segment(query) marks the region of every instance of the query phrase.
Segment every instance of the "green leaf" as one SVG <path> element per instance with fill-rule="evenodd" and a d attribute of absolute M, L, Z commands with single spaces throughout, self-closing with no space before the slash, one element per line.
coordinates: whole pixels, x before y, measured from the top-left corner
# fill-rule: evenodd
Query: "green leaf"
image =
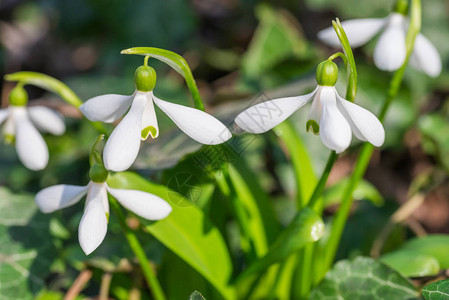
<path fill-rule="evenodd" d="M 367 200 L 371 201 L 374 205 L 378 206 L 382 206 L 384 202 L 382 195 L 378 191 L 371 183 L 367 181 L 362 179 L 357 186 L 353 193 L 354 200 Z M 341 196 L 343 193 L 349 181 L 349 178 L 344 178 L 327 189 L 324 193 L 324 198 L 323 203 L 324 207 L 328 207 L 335 204 L 339 204 L 341 200 Z"/>
<path fill-rule="evenodd" d="M 422 291 L 422 296 L 427 300 L 444 300 L 449 299 L 449 279 L 445 279 L 447 280 L 441 280 L 430 284 L 425 286 Z"/>
<path fill-rule="evenodd" d="M 402 248 L 399 249 L 399 251 L 409 251 L 421 255 L 434 257 L 438 262 L 441 269 L 445 269 L 449 268 L 449 235 L 437 234 L 433 235 L 430 235 L 423 237 L 413 239 L 404 244 Z"/>
<path fill-rule="evenodd" d="M 307 244 L 319 240 L 324 232 L 324 224 L 320 216 L 311 209 L 307 207 L 300 211 L 289 225 L 279 234 L 277 238 L 271 246 L 268 253 L 263 257 L 259 259 L 249 266 L 236 280 L 240 282 L 252 275 L 266 270 L 272 264 L 282 261 L 295 252 L 303 248 Z"/>
<path fill-rule="evenodd" d="M 381 262 L 396 270 L 405 276 L 410 277 L 417 277 L 432 276 L 438 274 L 440 270 L 439 262 L 432 256 L 427 256 L 411 251 L 398 251 L 396 252 L 388 253 L 380 258 Z"/>
<path fill-rule="evenodd" d="M 386 299 L 403 300 L 417 299 L 418 294 L 415 289 L 412 283 L 397 272 L 391 269 L 387 266 L 370 258 L 364 257 L 358 257 L 353 260 L 342 260 L 335 265 L 332 270 L 327 273 L 323 281 L 312 292 L 310 299 L 317 300 L 323 299 L 330 300 L 349 299 L 354 300 L 377 299 Z"/>
<path fill-rule="evenodd" d="M 38 210 L 32 195 L 23 195 L 13 194 L 3 187 L 0 187 L 0 297 L 5 300 L 28 299 L 33 299 L 44 286 L 46 277 L 50 272 L 50 268 L 57 255 L 50 233 L 50 221 L 48 216 L 41 214 Z"/>
<path fill-rule="evenodd" d="M 317 181 L 311 160 L 302 140 L 291 122 L 287 120 L 274 128 L 275 133 L 285 144 L 288 149 L 288 153 L 295 172 L 297 191 L 297 198 L 299 207 L 304 207 L 312 194 Z"/>
<path fill-rule="evenodd" d="M 190 202 L 180 195 L 164 186 L 152 183 L 132 172 L 123 172 L 115 174 L 108 179 L 108 184 L 112 187 L 117 188 L 132 189 L 139 190 L 151 193 L 169 201 L 173 209 L 170 215 L 166 218 L 157 222 L 153 222 L 142 220 L 146 230 L 203 276 L 207 280 L 226 298 L 234 298 L 234 291 L 232 287 L 228 285 L 229 280 L 232 273 L 232 264 L 230 256 L 224 240 L 219 231 L 204 215 L 202 211 L 195 206 L 192 206 Z"/>
<path fill-rule="evenodd" d="M 36 72 L 22 71 L 24 72 L 19 72 L 5 75 L 5 79 L 9 81 L 15 81 L 22 82 L 26 84 L 31 84 L 59 95 L 63 99 L 68 103 L 75 107 L 79 107 L 82 103 L 78 96 L 64 83 L 50 76 L 40 73 Z"/>
<path fill-rule="evenodd" d="M 204 111 L 204 105 L 202 101 L 193 75 L 189 66 L 183 57 L 178 54 L 171 51 L 166 50 L 158 48 L 150 47 L 135 47 L 127 49 L 121 51 L 121 54 L 134 54 L 153 57 L 167 64 L 184 77 L 194 101 L 194 104 L 196 108 Z"/>
<path fill-rule="evenodd" d="M 297 25 L 291 21 L 290 15 L 283 11 L 276 10 L 265 4 L 257 6 L 256 11 L 257 18 L 261 21 L 243 58 L 242 65 L 244 73 L 250 77 L 256 77 L 286 59 L 292 56 L 302 57 L 307 50 L 307 45 L 305 40 Z"/>

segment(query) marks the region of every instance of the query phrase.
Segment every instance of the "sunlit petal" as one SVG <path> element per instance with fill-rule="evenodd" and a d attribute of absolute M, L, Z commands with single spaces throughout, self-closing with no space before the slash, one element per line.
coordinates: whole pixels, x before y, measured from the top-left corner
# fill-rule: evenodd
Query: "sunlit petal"
<path fill-rule="evenodd" d="M 108 123 L 112 123 L 122 117 L 131 105 L 133 97 L 133 95 L 129 96 L 125 95 L 110 94 L 106 94 L 92 98 L 88 100 L 79 107 L 80 110 L 86 118 L 92 121 L 100 121 Z"/>
<path fill-rule="evenodd" d="M 383 126 L 376 116 L 367 110 L 357 105 L 342 98 L 337 94 L 338 100 L 337 105 L 343 115 L 349 123 L 354 134 L 357 138 L 363 141 L 367 141 L 374 145 L 374 146 L 379 147 L 383 145 L 385 138 L 385 132 Z"/>
<path fill-rule="evenodd" d="M 442 63 L 441 58 L 437 50 L 431 42 L 425 37 L 421 34 L 418 34 L 416 38 L 413 52 L 410 61 L 411 65 L 416 68 L 423 71 L 423 72 L 432 77 L 437 77 L 441 73 L 442 67 Z"/>
<path fill-rule="evenodd" d="M 159 134 L 158 122 L 157 119 L 154 106 L 152 92 L 148 92 L 146 95 L 147 99 L 147 101 L 142 117 L 142 140 L 146 140 L 150 134 L 152 138 L 157 138 Z"/>
<path fill-rule="evenodd" d="M 103 241 L 107 231 L 107 218 L 104 206 L 103 205 L 104 199 L 107 199 L 106 183 L 97 183 L 91 182 L 88 189 L 86 206 L 79 227 L 79 233 L 78 231 L 80 246 L 87 255 L 94 251 Z"/>
<path fill-rule="evenodd" d="M 380 37 L 374 50 L 374 60 L 375 64 L 379 69 L 387 71 L 394 71 L 401 67 L 405 60 L 406 56 L 405 34 L 404 27 L 404 21 L 403 17 L 397 14 L 393 14 L 385 30 Z"/>
<path fill-rule="evenodd" d="M 171 206 L 167 202 L 161 198 L 155 195 L 148 193 L 140 191 L 135 190 L 119 189 L 115 189 L 108 187 L 108 190 L 111 195 L 116 198 L 119 203 L 129 210 L 133 212 L 137 215 L 143 218 L 150 220 L 159 220 L 164 218 L 168 216 L 172 210 Z"/>
<path fill-rule="evenodd" d="M 361 46 L 366 43 L 376 35 L 382 28 L 387 22 L 385 18 L 376 19 L 372 18 L 373 19 L 362 19 L 350 20 L 341 22 L 352 48 Z M 318 38 L 325 43 L 333 47 L 340 47 L 340 42 L 336 33 L 332 26 L 318 32 Z"/>
<path fill-rule="evenodd" d="M 223 123 L 214 117 L 200 110 L 164 101 L 153 95 L 154 102 L 161 110 L 169 116 L 180 129 L 190 137 L 200 143 L 210 145 L 220 144 L 230 139 L 232 135 Z"/>
<path fill-rule="evenodd" d="M 85 195 L 87 190 L 87 186 L 82 186 L 68 185 L 60 184 L 62 185 L 57 185 L 46 188 L 40 191 L 36 195 L 35 200 L 41 211 L 45 213 L 50 213 L 57 210 L 70 206 L 76 203 Z"/>
<path fill-rule="evenodd" d="M 28 118 L 27 113 L 24 107 L 14 108 L 14 124 L 16 132 L 16 137 L 15 141 L 16 145 L 16 150 L 21 161 L 26 167 L 32 170 L 39 170 L 44 169 L 48 162 L 49 158 L 48 148 L 43 138 Z"/>
<path fill-rule="evenodd" d="M 318 87 L 312 92 L 303 96 L 280 98 L 260 103 L 245 110 L 236 117 L 235 122 L 239 127 L 248 132 L 255 133 L 263 133 L 282 123 L 285 120 L 297 110 L 309 101 L 314 95 L 318 89 Z"/>
<path fill-rule="evenodd" d="M 114 171 L 123 171 L 129 168 L 135 160 L 140 149 L 142 121 L 142 115 L 147 101 L 145 93 L 137 92 L 132 104 L 131 108 L 129 111 L 112 133 L 107 142 L 104 149 L 104 162 L 106 169 Z"/>
<path fill-rule="evenodd" d="M 37 128 L 55 135 L 62 135 L 65 131 L 65 126 L 64 121 L 61 115 L 54 111 L 46 107 L 42 106 L 34 106 L 28 108 L 28 114 L 30 118 Z"/>
<path fill-rule="evenodd" d="M 333 87 L 324 87 L 321 91 L 321 97 L 322 111 L 320 123 L 320 136 L 322 141 L 325 146 L 338 153 L 342 152 L 349 147 L 351 140 L 351 129 L 349 124 L 339 110 L 336 103 L 336 95 Z"/>

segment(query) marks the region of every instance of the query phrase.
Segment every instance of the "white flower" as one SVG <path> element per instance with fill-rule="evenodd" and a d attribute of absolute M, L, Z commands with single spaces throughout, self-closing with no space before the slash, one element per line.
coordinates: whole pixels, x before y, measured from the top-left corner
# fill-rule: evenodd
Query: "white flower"
<path fill-rule="evenodd" d="M 46 188 L 37 193 L 35 200 L 41 211 L 45 213 L 50 213 L 63 208 L 73 205 L 79 201 L 83 196 L 87 194 L 87 198 L 83 216 L 80 222 L 78 235 L 81 248 L 87 255 L 94 251 L 102 242 L 106 234 L 109 211 L 109 205 L 107 193 L 111 194 L 121 205 L 143 218 L 150 220 L 159 220 L 168 216 L 173 208 L 164 200 L 158 196 L 137 190 L 117 189 L 110 188 L 105 182 L 98 182 L 90 181 L 87 186 L 63 185 L 57 185 Z"/>
<path fill-rule="evenodd" d="M 50 133 L 56 135 L 60 135 L 64 133 L 65 129 L 65 125 L 61 116 L 57 113 L 46 107 L 40 106 L 31 106 L 31 107 L 11 105 L 7 108 L 0 110 L 0 124 L 4 122 L 3 129 L 3 135 L 8 140 L 15 141 L 15 145 L 18 156 L 22 163 L 28 168 L 32 170 L 40 170 L 45 168 L 49 159 L 49 155 L 47 146 L 43 138 L 36 128 Z"/>
<path fill-rule="evenodd" d="M 307 123 L 307 127 L 311 128 L 316 134 L 319 131 L 321 139 L 324 145 L 338 153 L 342 152 L 349 147 L 351 140 L 351 130 L 358 139 L 369 142 L 375 146 L 379 147 L 384 143 L 385 135 L 384 129 L 382 125 L 375 115 L 363 108 L 353 103 L 346 100 L 339 96 L 334 86 L 318 85 L 314 91 L 308 94 L 296 97 L 280 98 L 258 104 L 247 109 L 238 115 L 235 120 L 236 124 L 244 130 L 253 133 L 263 133 L 273 128 L 285 120 L 297 110 L 308 102 L 313 100 Z"/>
<path fill-rule="evenodd" d="M 222 143 L 231 138 L 231 133 L 221 122 L 212 116 L 200 110 L 164 101 L 156 97 L 152 91 L 144 92 L 136 90 L 134 94 L 130 96 L 117 95 L 111 94 L 94 97 L 79 107 L 81 111 L 90 121 L 100 121 L 109 123 L 117 120 L 129 110 L 128 112 L 112 133 L 106 144 L 104 152 L 104 162 L 107 169 L 115 171 L 123 171 L 129 168 L 132 164 L 137 156 L 140 146 L 140 140 L 146 140 L 149 135 L 153 138 L 157 137 L 159 133 L 158 124 L 154 106 L 155 103 L 167 116 L 171 118 L 180 129 L 190 137 L 200 143 L 210 145 L 214 145 Z"/>
<path fill-rule="evenodd" d="M 392 71 L 396 70 L 402 66 L 406 57 L 406 47 L 405 43 L 409 22 L 407 17 L 399 13 L 393 13 L 384 18 L 361 19 L 345 21 L 341 23 L 352 47 L 358 47 L 363 45 L 373 38 L 377 33 L 382 32 L 374 50 L 374 63 L 380 70 Z M 422 71 L 428 75 L 434 77 L 438 76 L 441 72 L 442 64 L 440 56 L 438 52 L 431 42 L 421 34 L 418 34 L 416 38 L 413 51 L 410 60 L 411 65 L 417 69 Z M 318 35 L 319 39 L 331 46 L 336 47 L 340 45 L 339 40 L 333 28 L 329 27 L 319 32 Z"/>

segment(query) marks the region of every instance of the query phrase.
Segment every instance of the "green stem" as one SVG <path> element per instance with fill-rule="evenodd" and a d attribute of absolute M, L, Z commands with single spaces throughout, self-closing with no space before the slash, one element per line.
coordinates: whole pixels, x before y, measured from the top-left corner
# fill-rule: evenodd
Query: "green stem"
<path fill-rule="evenodd" d="M 141 245 L 133 231 L 127 226 L 125 217 L 121 209 L 116 200 L 110 197 L 110 201 L 111 207 L 114 211 L 124 232 L 126 238 L 130 247 L 136 256 L 139 262 L 144 276 L 153 296 L 157 300 L 166 300 L 165 296 L 158 280 Z"/>
<path fill-rule="evenodd" d="M 312 208 L 313 209 L 316 204 L 316 202 L 321 196 L 323 192 L 328 178 L 332 168 L 334 164 L 338 157 L 338 154 L 334 151 L 332 151 L 328 159 L 326 166 L 318 183 L 308 203 L 308 207 Z"/>
<path fill-rule="evenodd" d="M 334 219 L 331 229 L 331 234 L 328 242 L 326 246 L 325 265 L 325 273 L 330 267 L 335 257 L 339 244 L 352 204 L 353 199 L 352 195 L 354 190 L 366 171 L 369 162 L 374 149 L 372 145 L 366 143 L 362 148 L 352 175 L 343 195 L 340 207 Z M 420 30 L 421 24 L 421 4 L 420 0 L 412 0 L 412 6 L 411 17 L 409 29 L 407 34 L 406 43 L 407 54 L 405 62 L 400 69 L 396 71 L 390 83 L 390 87 L 385 101 L 379 115 L 379 120 L 383 121 L 392 101 L 397 95 L 399 91 L 407 64 L 412 53 L 415 39 Z M 320 275 L 324 277 L 324 273 Z"/>

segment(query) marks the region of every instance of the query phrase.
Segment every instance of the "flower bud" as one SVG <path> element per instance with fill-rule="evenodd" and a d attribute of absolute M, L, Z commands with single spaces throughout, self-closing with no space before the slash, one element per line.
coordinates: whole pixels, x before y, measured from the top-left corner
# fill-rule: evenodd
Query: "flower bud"
<path fill-rule="evenodd" d="M 337 65 L 333 62 L 329 60 L 326 60 L 319 64 L 316 71 L 316 78 L 318 85 L 323 86 L 333 86 L 336 84 L 338 77 L 338 69 Z"/>
<path fill-rule="evenodd" d="M 106 181 L 108 177 L 109 173 L 102 164 L 94 163 L 89 172 L 89 176 L 92 181 L 98 183 L 102 183 Z"/>
<path fill-rule="evenodd" d="M 24 85 L 18 84 L 17 86 L 12 89 L 9 95 L 9 99 L 10 105 L 17 106 L 24 106 L 27 104 L 28 100 L 28 95 L 26 91 L 23 86 Z"/>
<path fill-rule="evenodd" d="M 156 73 L 154 69 L 148 66 L 141 66 L 136 69 L 135 74 L 135 81 L 136 89 L 139 91 L 144 92 L 148 92 L 153 90 L 155 86 L 156 82 Z"/>

